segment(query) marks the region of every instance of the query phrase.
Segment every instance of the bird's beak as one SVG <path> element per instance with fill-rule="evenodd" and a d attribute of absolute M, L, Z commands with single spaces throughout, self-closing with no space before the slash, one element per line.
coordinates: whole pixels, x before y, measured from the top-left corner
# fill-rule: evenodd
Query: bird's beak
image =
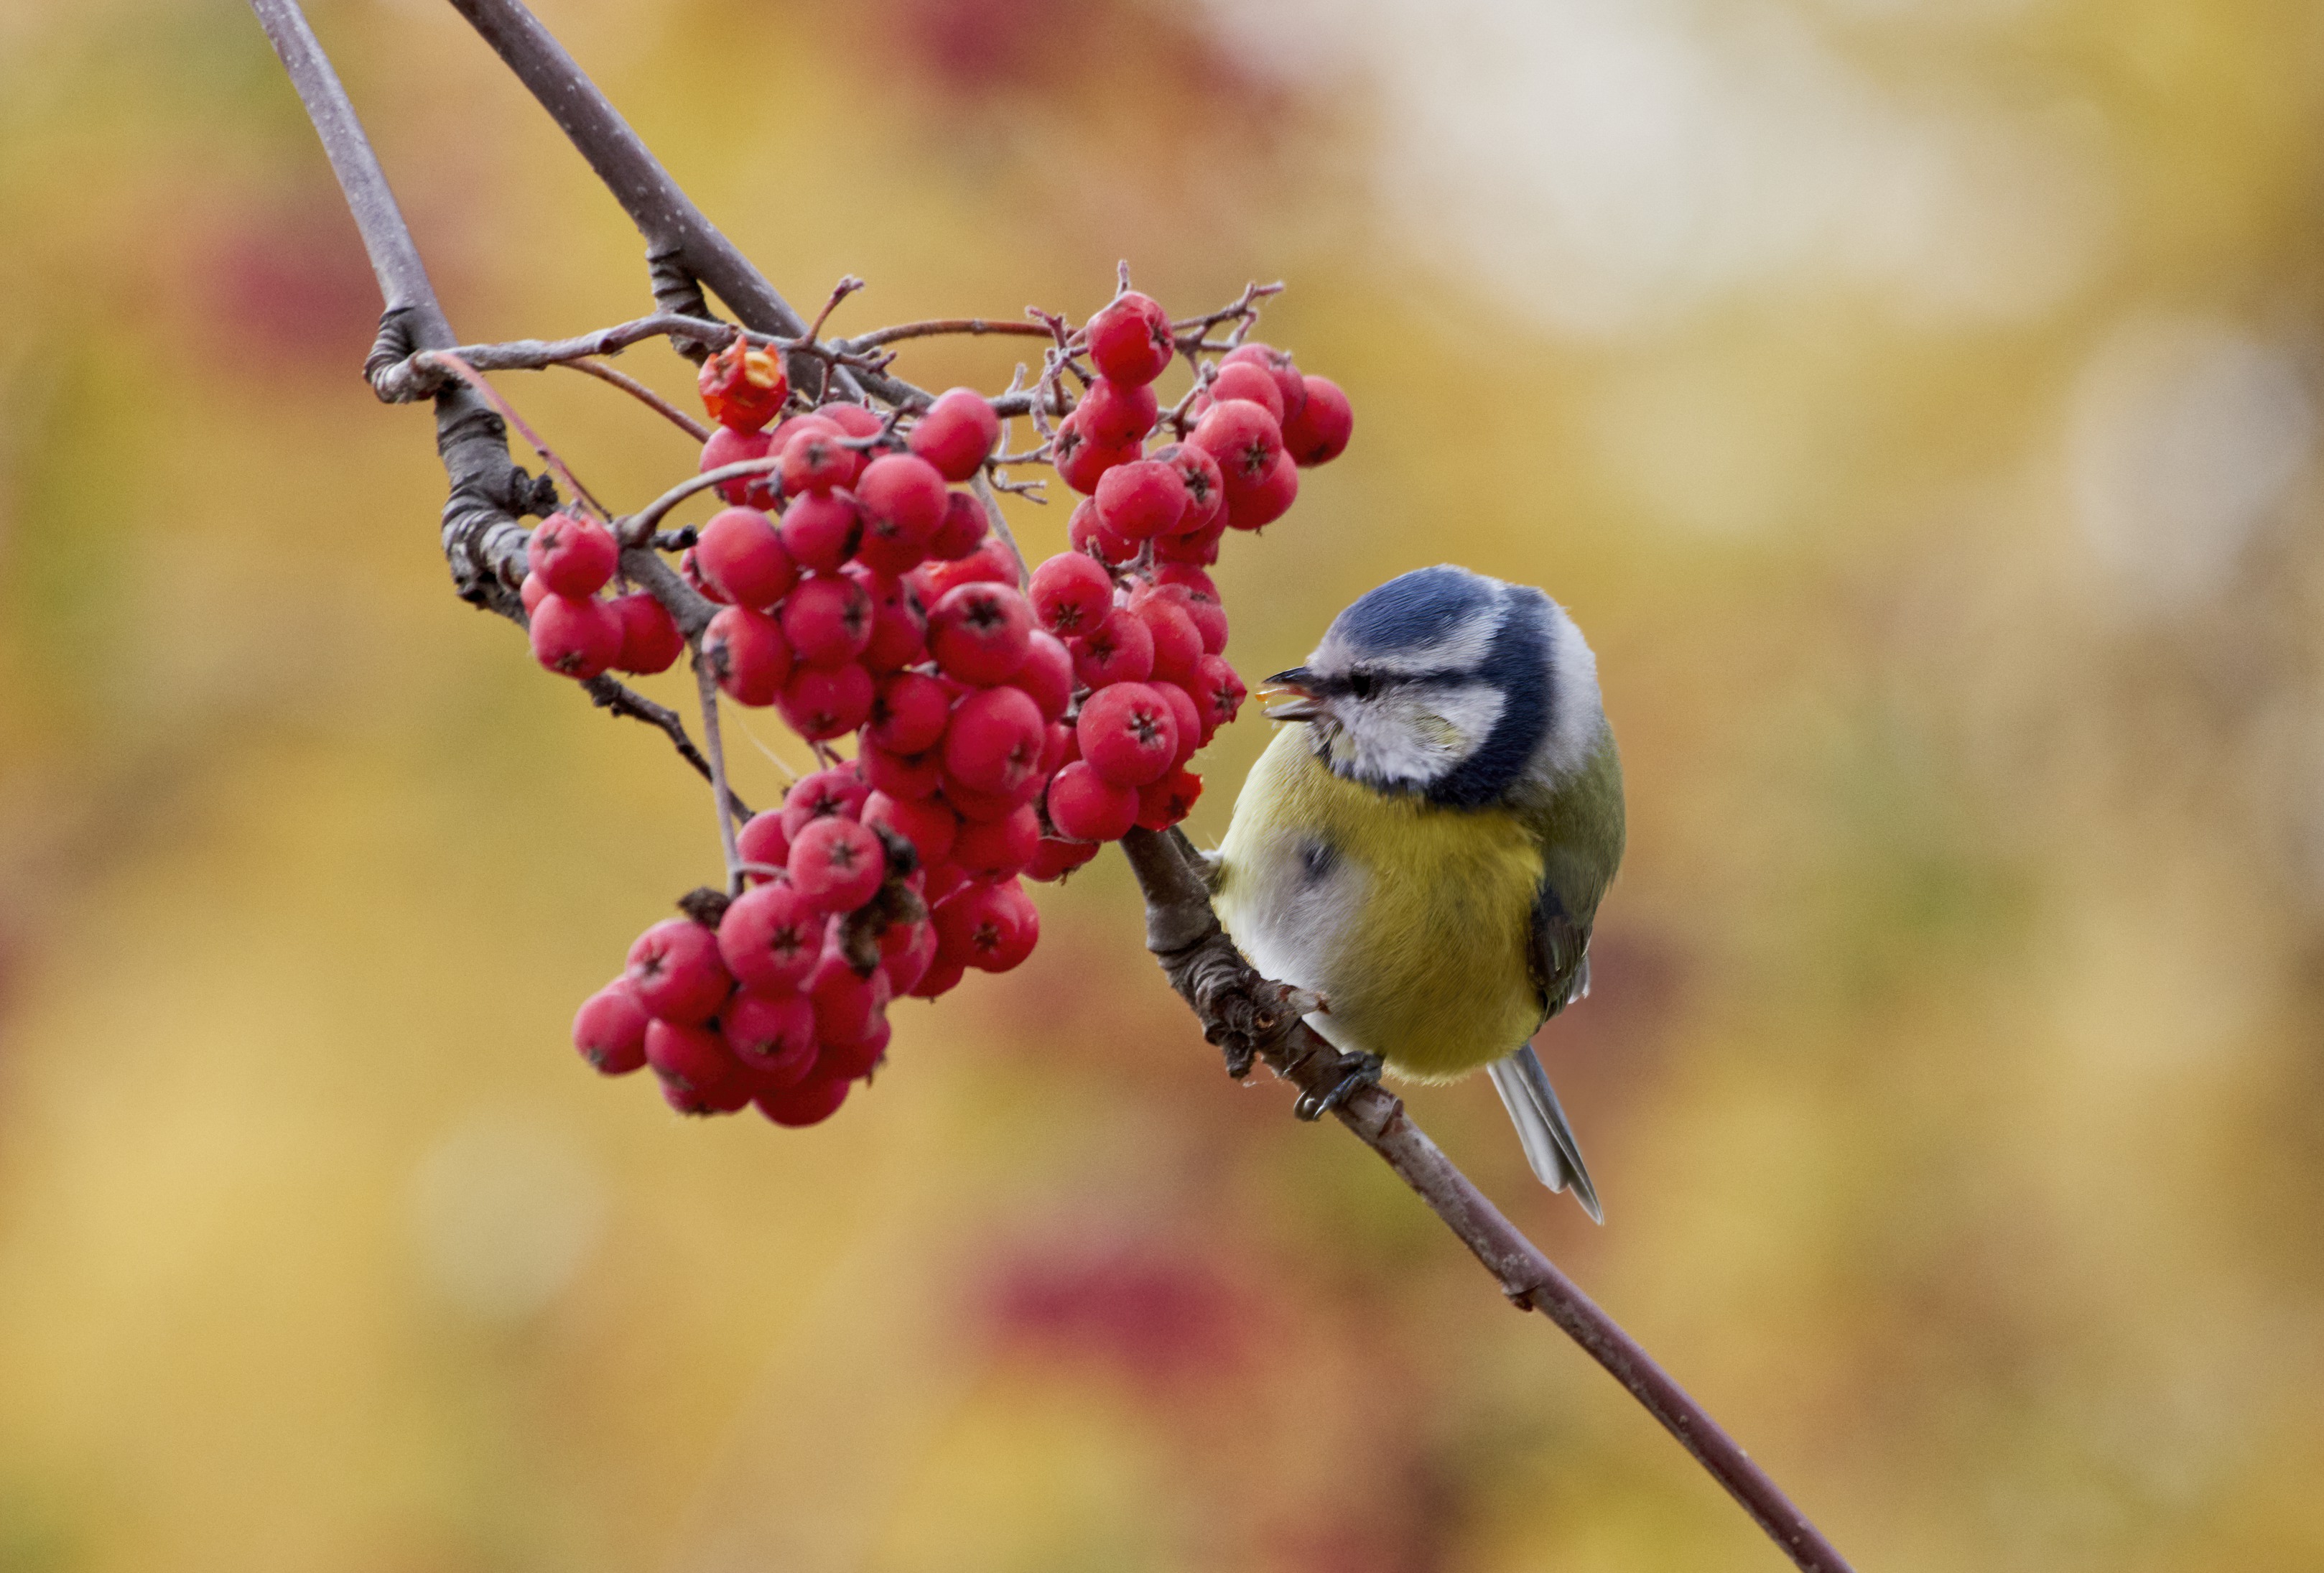
<path fill-rule="evenodd" d="M 1313 675 L 1306 668 L 1299 667 L 1277 673 L 1263 680 L 1258 690 L 1262 700 L 1276 695 L 1291 695 L 1289 702 L 1267 707 L 1263 712 L 1268 719 L 1277 721 L 1309 721 L 1324 714 L 1323 703 L 1312 690 Z"/>

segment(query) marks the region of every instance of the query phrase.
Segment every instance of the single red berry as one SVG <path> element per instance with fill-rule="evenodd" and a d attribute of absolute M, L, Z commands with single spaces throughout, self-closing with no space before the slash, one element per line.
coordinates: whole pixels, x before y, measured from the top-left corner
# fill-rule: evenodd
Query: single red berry
<path fill-rule="evenodd" d="M 967 874 L 947 861 L 924 871 L 925 885 L 920 894 L 930 908 L 969 883 Z"/>
<path fill-rule="evenodd" d="M 1154 831 L 1165 830 L 1184 820 L 1202 793 L 1202 778 L 1180 766 L 1141 790 L 1138 825 Z"/>
<path fill-rule="evenodd" d="M 1043 778 L 1036 772 L 1028 772 L 1022 784 L 1012 791 L 994 791 L 973 787 L 945 771 L 941 777 L 941 798 L 958 813 L 965 823 L 987 823 L 1007 817 L 1038 795 Z"/>
<path fill-rule="evenodd" d="M 825 574 L 835 573 L 854 554 L 862 533 L 862 519 L 853 495 L 843 491 L 794 498 L 788 506 L 778 530 L 783 546 L 798 568 Z"/>
<path fill-rule="evenodd" d="M 1179 535 L 1199 532 L 1222 519 L 1225 500 L 1223 477 L 1217 462 L 1206 450 L 1188 444 L 1173 443 L 1157 450 L 1152 458 L 1175 469 L 1186 494 L 1186 506 L 1176 529 L 1168 533 Z"/>
<path fill-rule="evenodd" d="M 857 974 L 835 944 L 826 948 L 803 992 L 812 1004 L 818 1039 L 825 1045 L 860 1041 L 872 1032 L 889 1003 L 889 984 L 883 973 L 875 967 L 868 976 Z"/>
<path fill-rule="evenodd" d="M 1095 857 L 1101 849 L 1100 844 L 1068 840 L 1054 837 L 1044 837 L 1034 857 L 1024 871 L 1023 877 L 1046 883 L 1058 882 Z"/>
<path fill-rule="evenodd" d="M 1284 420 L 1298 412 L 1305 403 L 1305 387 L 1290 353 L 1254 341 L 1243 344 L 1222 357 L 1222 367 L 1246 364 L 1265 371 L 1275 384 Z"/>
<path fill-rule="evenodd" d="M 912 452 L 931 464 L 946 481 L 965 482 L 977 473 L 999 440 L 1001 425 L 989 403 L 974 389 L 958 386 L 940 394 L 911 430 L 908 440 Z"/>
<path fill-rule="evenodd" d="M 932 1000 L 948 993 L 963 980 L 966 968 L 965 962 L 956 958 L 946 958 L 940 948 L 910 992 L 913 997 Z"/>
<path fill-rule="evenodd" d="M 1118 839 L 1134 827 L 1140 804 L 1139 789 L 1108 781 L 1085 761 L 1076 759 L 1060 768 L 1047 787 L 1047 804 L 1049 819 L 1060 835 L 1075 841 L 1103 842 Z"/>
<path fill-rule="evenodd" d="M 1152 675 L 1157 679 L 1180 683 L 1194 679 L 1204 650 L 1202 635 L 1187 609 L 1170 595 L 1148 589 L 1132 597 L 1130 608 L 1146 623 L 1153 643 Z"/>
<path fill-rule="evenodd" d="M 735 996 L 720 1020 L 728 1050 L 754 1078 L 757 1091 L 777 1090 L 803 1081 L 816 1066 L 818 1047 L 813 1005 L 801 995 L 762 995 L 745 992 Z"/>
<path fill-rule="evenodd" d="M 1227 642 L 1229 628 L 1220 593 L 1209 574 L 1193 565 L 1175 562 L 1157 564 L 1153 579 L 1157 586 L 1177 586 L 1186 592 L 1185 605 L 1202 634 L 1206 654 L 1222 654 Z"/>
<path fill-rule="evenodd" d="M 686 918 L 673 918 L 653 924 L 633 942 L 627 958 L 626 976 L 642 1005 L 658 1020 L 694 1025 L 715 1016 L 733 984 L 722 960 L 716 936 L 708 929 Z"/>
<path fill-rule="evenodd" d="M 716 1096 L 743 1074 L 718 1031 L 697 1023 L 678 1023 L 657 1017 L 648 1027 L 643 1043 L 647 1060 L 664 1081 L 680 1092 L 695 1095 L 691 1106 L 681 1106 L 682 1112 L 697 1113 L 719 1112 L 723 1105 Z"/>
<path fill-rule="evenodd" d="M 812 1077 L 791 1088 L 761 1092 L 754 1100 L 761 1114 L 772 1123 L 787 1128 L 805 1128 L 822 1123 L 840 1108 L 853 1084 L 849 1079 Z"/>
<path fill-rule="evenodd" d="M 797 989 L 816 966 L 825 941 L 825 918 L 816 903 L 786 882 L 772 882 L 749 888 L 728 905 L 716 934 L 717 949 L 725 966 L 747 990 L 771 996 Z"/>
<path fill-rule="evenodd" d="M 1230 488 L 1227 522 L 1235 529 L 1256 530 L 1281 517 L 1295 502 L 1299 484 L 1296 462 L 1286 453 L 1279 455 L 1268 477 L 1258 486 L 1239 489 Z"/>
<path fill-rule="evenodd" d="M 1091 556 L 1105 563 L 1122 565 L 1137 557 L 1139 545 L 1104 525 L 1093 499 L 1084 499 L 1078 503 L 1069 519 L 1068 541 L 1075 554 Z"/>
<path fill-rule="evenodd" d="M 1323 377 L 1311 375 L 1305 378 L 1305 399 L 1302 407 L 1286 420 L 1283 432 L 1285 447 L 1299 466 L 1307 467 L 1329 462 L 1344 451 L 1352 431 L 1352 407 L 1346 394 L 1333 383 Z"/>
<path fill-rule="evenodd" d="M 990 527 L 983 507 L 975 495 L 960 490 L 947 493 L 945 514 L 934 537 L 928 541 L 927 556 L 938 561 L 950 562 L 967 557 L 984 542 Z"/>
<path fill-rule="evenodd" d="M 715 604 L 722 605 L 731 604 L 724 590 L 712 582 L 701 569 L 696 551 L 690 546 L 681 553 L 678 561 L 678 572 L 687 584 L 698 594 Z"/>
<path fill-rule="evenodd" d="M 794 836 L 788 865 L 793 888 L 825 912 L 850 912 L 868 903 L 877 893 L 886 875 L 885 852 L 877 836 L 857 820 L 835 817 L 815 819 Z"/>
<path fill-rule="evenodd" d="M 883 1014 L 873 1019 L 863 1035 L 853 1041 L 825 1042 L 816 1066 L 816 1076 L 866 1080 L 883 1060 L 891 1037 L 891 1025 Z"/>
<path fill-rule="evenodd" d="M 819 406 L 812 412 L 816 416 L 832 421 L 850 438 L 862 439 L 877 436 L 885 430 L 886 421 L 882 415 L 862 404 L 834 400 Z"/>
<path fill-rule="evenodd" d="M 584 681 L 600 675 L 621 656 L 624 632 L 621 619 L 607 602 L 552 594 L 543 598 L 533 614 L 529 631 L 530 644 L 539 664 L 556 673 Z"/>
<path fill-rule="evenodd" d="M 1112 467 L 1100 480 L 1095 495 L 1099 517 L 1104 525 L 1127 540 L 1142 541 L 1176 531 L 1185 515 L 1189 499 L 1180 473 L 1171 466 L 1157 459 L 1139 458 Z"/>
<path fill-rule="evenodd" d="M 1070 706 L 1076 679 L 1073 657 L 1063 643 L 1050 634 L 1037 630 L 1032 634 L 1026 658 L 1008 680 L 1033 699 L 1045 722 L 1056 722 L 1063 717 Z"/>
<path fill-rule="evenodd" d="M 985 684 L 1004 681 L 1026 658 L 1034 627 L 1032 607 L 1013 586 L 974 582 L 948 590 L 929 607 L 928 647 L 942 671 L 964 682 Z"/>
<path fill-rule="evenodd" d="M 899 799 L 883 791 L 873 791 L 862 810 L 862 822 L 867 826 L 884 825 L 911 842 L 924 868 L 943 861 L 951 851 L 961 824 L 957 814 L 939 798 Z"/>
<path fill-rule="evenodd" d="M 1155 556 L 1157 561 L 1206 567 L 1218 561 L 1220 544 L 1229 527 L 1225 508 L 1222 507 L 1211 524 L 1198 532 L 1161 538 L 1155 542 Z"/>
<path fill-rule="evenodd" d="M 1090 358 L 1101 375 L 1114 382 L 1133 385 L 1151 383 L 1167 368 L 1176 349 L 1167 314 L 1157 301 L 1136 291 L 1124 291 L 1090 319 L 1085 329 Z"/>
<path fill-rule="evenodd" d="M 882 955 L 881 969 L 888 976 L 892 998 L 911 995 L 936 956 L 939 942 L 933 924 L 927 921 L 891 924 L 880 939 Z"/>
<path fill-rule="evenodd" d="M 530 577 L 539 578 L 549 592 L 576 598 L 593 597 L 612 577 L 618 564 L 619 548 L 610 531 L 595 521 L 556 512 L 544 520 L 531 532 L 527 541 L 527 558 Z"/>
<path fill-rule="evenodd" d="M 740 606 L 726 606 L 714 615 L 701 640 L 702 658 L 721 689 L 743 706 L 761 707 L 776 702 L 792 672 L 792 656 L 779 625 L 769 615 Z"/>
<path fill-rule="evenodd" d="M 1038 942 L 1039 928 L 1037 909 L 1014 879 L 998 884 L 972 883 L 938 907 L 936 919 L 940 938 L 940 960 L 949 952 L 979 969 L 996 973 L 1009 970 L 1025 960 Z"/>
<path fill-rule="evenodd" d="M 858 469 L 857 452 L 844 445 L 847 439 L 836 424 L 819 416 L 805 415 L 786 422 L 781 431 L 779 478 L 785 495 L 794 498 L 813 494 L 825 494 L 853 482 Z"/>
<path fill-rule="evenodd" d="M 754 815 L 737 831 L 737 854 L 744 863 L 777 871 L 783 870 L 788 859 L 789 837 L 780 810 L 768 810 Z M 746 875 L 754 885 L 774 875 L 754 874 Z"/>
<path fill-rule="evenodd" d="M 1110 445 L 1096 441 L 1079 422 L 1078 415 L 1068 415 L 1056 428 L 1052 440 L 1052 463 L 1060 477 L 1075 491 L 1087 495 L 1094 492 L 1104 473 L 1115 467 L 1140 458 L 1140 446 L 1135 441 Z"/>
<path fill-rule="evenodd" d="M 1029 803 L 996 820 L 964 823 L 957 836 L 951 854 L 954 861 L 976 878 L 997 880 L 1015 876 L 1031 861 L 1041 837 L 1041 827 L 1037 811 Z"/>
<path fill-rule="evenodd" d="M 813 578 L 798 586 L 783 602 L 779 617 L 783 634 L 798 660 L 814 665 L 829 667 L 853 661 L 863 652 L 871 639 L 874 608 L 861 585 L 842 574 Z"/>
<path fill-rule="evenodd" d="M 1242 680 L 1222 656 L 1206 653 L 1200 662 L 1197 680 L 1190 692 L 1202 714 L 1205 739 L 1234 719 L 1248 693 Z"/>
<path fill-rule="evenodd" d="M 727 602 L 757 609 L 766 609 L 787 595 L 798 580 L 798 570 L 768 515 L 754 508 L 731 507 L 719 512 L 702 526 L 694 551 L 700 572 L 720 587 Z"/>
<path fill-rule="evenodd" d="M 1015 562 L 1001 541 L 988 539 L 963 558 L 925 564 L 908 578 L 917 584 L 923 606 L 930 608 L 948 592 L 965 584 L 984 583 L 1005 585 L 1013 588 L 1019 582 Z"/>
<path fill-rule="evenodd" d="M 1242 399 L 1217 402 L 1202 416 L 1187 441 L 1211 454 L 1220 466 L 1231 507 L 1235 494 L 1265 483 L 1283 451 L 1279 423 L 1262 406 Z"/>
<path fill-rule="evenodd" d="M 914 454 L 889 454 L 872 460 L 856 484 L 855 494 L 865 521 L 865 533 L 859 550 L 863 560 L 884 572 L 903 573 L 918 565 L 945 517 L 949 495 L 936 467 Z"/>
<path fill-rule="evenodd" d="M 626 975 L 613 980 L 583 1003 L 573 1022 L 573 1041 L 583 1057 L 603 1075 L 618 1076 L 634 1071 L 645 1063 L 644 1039 L 650 1016 Z"/>
<path fill-rule="evenodd" d="M 772 435 L 762 431 L 740 431 L 723 424 L 712 432 L 702 451 L 698 470 L 704 474 L 738 463 L 767 459 L 771 450 Z M 716 489 L 728 504 L 772 508 L 779 494 L 779 484 L 770 464 L 763 470 L 720 482 Z"/>
<path fill-rule="evenodd" d="M 697 388 L 711 416 L 726 427 L 753 432 L 779 412 L 788 396 L 788 385 L 780 357 L 768 348 L 751 345 L 738 333 L 734 341 L 706 360 L 697 375 Z"/>
<path fill-rule="evenodd" d="M 1201 711 L 1194 699 L 1178 682 L 1157 680 L 1148 684 L 1170 708 L 1176 733 L 1177 745 L 1172 763 L 1174 766 L 1185 764 L 1201 746 L 1205 737 Z"/>
<path fill-rule="evenodd" d="M 918 671 L 899 671 L 880 680 L 872 717 L 863 732 L 863 742 L 898 754 L 913 754 L 934 746 L 941 739 L 950 714 L 951 694 L 938 680 Z"/>
<path fill-rule="evenodd" d="M 1126 607 L 1115 607 L 1085 636 L 1068 642 L 1080 683 L 1094 689 L 1119 683 L 1142 681 L 1153 673 L 1154 643 L 1150 627 L 1139 615 Z"/>
<path fill-rule="evenodd" d="M 859 817 L 872 790 L 851 763 L 816 771 L 799 779 L 787 791 L 779 815 L 786 838 L 795 841 L 800 831 L 816 820 L 829 818 L 854 819 Z"/>
<path fill-rule="evenodd" d="M 893 672 L 926 659 L 927 615 L 914 587 L 906 578 L 852 564 L 844 571 L 862 588 L 873 608 L 872 628 L 862 658 L 864 665 L 876 673 Z"/>
<path fill-rule="evenodd" d="M 955 705 L 942 746 L 946 773 L 977 791 L 1014 794 L 1038 768 L 1046 739 L 1046 724 L 1035 702 L 1019 688 L 1004 686 L 975 690 Z"/>
<path fill-rule="evenodd" d="M 551 593 L 546 581 L 529 572 L 519 587 L 521 605 L 528 617 L 536 610 L 540 602 Z"/>
<path fill-rule="evenodd" d="M 1153 428 L 1158 414 L 1158 401 L 1154 388 L 1148 384 L 1123 384 L 1102 376 L 1095 380 L 1075 411 L 1082 429 L 1092 440 L 1110 447 L 1141 441 Z"/>
<path fill-rule="evenodd" d="M 866 742 L 859 752 L 858 763 L 871 786 L 897 799 L 918 800 L 937 793 L 942 786 L 941 750 L 934 745 L 914 754 L 898 754 Z"/>
<path fill-rule="evenodd" d="M 1111 577 L 1098 562 L 1080 552 L 1063 552 L 1047 560 L 1033 570 L 1029 583 L 1029 599 L 1040 626 L 1066 639 L 1084 633 L 1100 623 L 1111 608 L 1114 585 Z"/>
<path fill-rule="evenodd" d="M 1100 689 L 1084 702 L 1076 725 L 1083 757 L 1103 777 L 1119 784 L 1142 788 L 1162 776 L 1177 759 L 1176 721 L 1169 706 L 1150 686 L 1141 682 L 1120 682 Z"/>
<path fill-rule="evenodd" d="M 1207 391 L 1213 403 L 1231 399 L 1246 399 L 1267 409 L 1280 425 L 1285 417 L 1285 401 L 1273 375 L 1257 364 L 1230 362 L 1221 365 Z"/>
<path fill-rule="evenodd" d="M 1041 780 L 1045 782 L 1051 777 L 1065 763 L 1078 757 L 1078 740 L 1074 726 L 1059 719 L 1048 725 L 1039 773 Z"/>
<path fill-rule="evenodd" d="M 683 635 L 670 614 L 649 592 L 638 591 L 613 598 L 608 605 L 621 624 L 622 634 L 621 650 L 612 664 L 622 671 L 648 675 L 668 671 L 686 647 Z"/>
<path fill-rule="evenodd" d="M 823 741 L 854 731 L 869 717 L 875 690 L 871 673 L 860 663 L 851 662 L 836 666 L 801 666 L 794 671 L 776 702 L 780 714 L 792 729 L 809 741 Z"/>

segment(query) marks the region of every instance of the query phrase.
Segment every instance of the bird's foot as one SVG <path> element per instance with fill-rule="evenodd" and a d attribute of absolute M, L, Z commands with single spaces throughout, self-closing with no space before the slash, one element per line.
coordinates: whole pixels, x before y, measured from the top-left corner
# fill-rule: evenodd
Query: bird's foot
<path fill-rule="evenodd" d="M 1314 1121 L 1345 1104 L 1348 1099 L 1365 1088 L 1379 1085 L 1384 1063 L 1379 1056 L 1369 1053 L 1341 1055 L 1328 1073 L 1333 1078 L 1328 1086 L 1305 1092 L 1295 1104 L 1294 1115 L 1303 1121 Z"/>

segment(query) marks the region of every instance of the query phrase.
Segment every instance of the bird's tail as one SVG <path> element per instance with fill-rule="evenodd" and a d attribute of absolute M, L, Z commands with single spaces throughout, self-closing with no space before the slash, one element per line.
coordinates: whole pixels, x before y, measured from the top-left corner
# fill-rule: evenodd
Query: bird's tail
<path fill-rule="evenodd" d="M 1603 1223 L 1602 1210 L 1567 1118 L 1536 1055 L 1529 1044 L 1488 1067 L 1489 1073 L 1517 1129 L 1530 1166 L 1539 1180 L 1553 1190 L 1571 1189 L 1593 1222 Z"/>

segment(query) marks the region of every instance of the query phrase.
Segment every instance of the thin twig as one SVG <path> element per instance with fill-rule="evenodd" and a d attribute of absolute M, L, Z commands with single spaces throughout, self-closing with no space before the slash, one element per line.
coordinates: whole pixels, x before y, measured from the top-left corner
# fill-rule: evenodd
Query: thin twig
<path fill-rule="evenodd" d="M 834 348 L 860 353 L 900 341 L 928 337 L 1005 335 L 1048 338 L 1049 329 L 1034 322 L 973 318 L 948 318 L 899 324 L 834 342 Z"/>
<path fill-rule="evenodd" d="M 709 429 L 667 401 L 650 388 L 595 359 L 584 358 L 558 363 L 567 369 L 585 374 L 621 389 L 651 408 L 685 431 L 696 442 L 706 442 L 711 435 Z"/>
<path fill-rule="evenodd" d="M 687 497 L 731 480 L 768 474 L 779 467 L 781 457 L 773 454 L 761 458 L 739 461 L 700 473 L 670 488 L 635 514 L 613 521 L 617 541 L 625 547 L 639 546 L 650 539 L 660 519 Z"/>
<path fill-rule="evenodd" d="M 1016 582 L 1020 590 L 1028 584 L 1029 571 L 1027 560 L 1013 535 L 985 472 L 981 470 L 970 479 L 971 489 L 982 505 L 991 530 L 1003 543 L 1015 568 Z"/>
<path fill-rule="evenodd" d="M 612 677 L 603 674 L 582 685 L 595 705 L 614 715 L 641 720 L 666 733 L 678 754 L 715 788 L 715 776 L 708 761 L 696 746 L 677 713 L 643 697 Z M 747 820 L 752 811 L 729 788 L 727 796 L 731 812 Z"/>
<path fill-rule="evenodd" d="M 693 653 L 693 663 L 700 700 L 705 742 L 714 794 L 714 806 L 727 876 L 727 894 L 739 895 L 742 890 L 742 864 L 734 828 L 734 800 L 726 782 L 719 722 L 719 689 L 697 643 Z"/>

